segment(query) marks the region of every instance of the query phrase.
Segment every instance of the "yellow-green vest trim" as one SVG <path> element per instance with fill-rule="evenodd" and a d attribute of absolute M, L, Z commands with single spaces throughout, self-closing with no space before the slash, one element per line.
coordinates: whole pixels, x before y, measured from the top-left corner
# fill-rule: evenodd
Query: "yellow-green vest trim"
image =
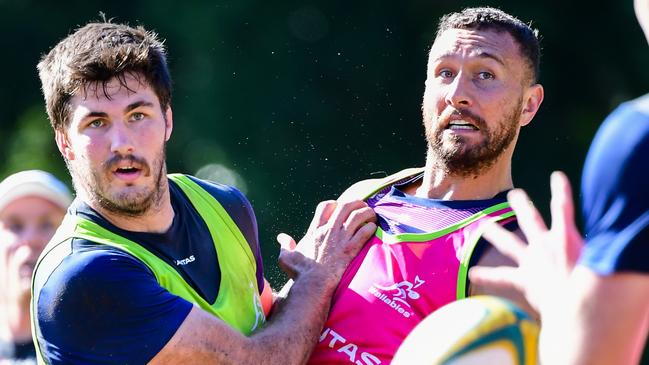
<path fill-rule="evenodd" d="M 174 268 L 140 245 L 108 230 L 89 220 L 68 214 L 52 239 L 39 258 L 35 271 L 34 277 L 41 261 L 59 245 L 73 238 L 81 238 L 100 244 L 104 244 L 125 251 L 142 262 L 152 271 L 160 285 L 173 294 L 179 296 L 221 319 L 235 329 L 246 335 L 261 327 L 265 321 L 259 293 L 256 274 L 257 268 L 255 259 L 248 243 L 239 229 L 227 212 L 216 199 L 185 175 L 171 174 L 167 176 L 182 189 L 209 229 L 217 254 L 221 275 L 218 293 L 214 303 L 207 302 L 190 286 Z M 32 300 L 32 332 L 36 346 L 39 363 L 43 363 L 35 331 L 35 307 Z"/>
<path fill-rule="evenodd" d="M 337 201 L 362 200 L 366 200 L 373 196 L 380 191 L 385 188 L 396 183 L 401 180 L 413 177 L 424 172 L 424 167 L 419 167 L 415 168 L 408 168 L 383 178 L 362 180 L 356 183 L 343 192 Z"/>

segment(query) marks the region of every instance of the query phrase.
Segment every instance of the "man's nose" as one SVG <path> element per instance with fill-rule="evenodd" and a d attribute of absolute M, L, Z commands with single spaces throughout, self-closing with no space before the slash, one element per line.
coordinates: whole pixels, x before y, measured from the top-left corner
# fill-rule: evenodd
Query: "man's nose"
<path fill-rule="evenodd" d="M 124 155 L 128 155 L 133 153 L 135 149 L 133 132 L 127 126 L 122 123 L 113 123 L 111 130 L 111 151 L 116 154 Z"/>
<path fill-rule="evenodd" d="M 20 246 L 28 247 L 32 250 L 41 250 L 50 238 L 48 234 L 38 227 L 35 226 L 25 228 L 25 229 L 20 236 Z"/>
<path fill-rule="evenodd" d="M 471 85 L 471 81 L 461 72 L 455 77 L 451 83 L 447 85 L 447 90 L 445 98 L 446 104 L 452 106 L 457 109 L 466 108 L 472 106 Z"/>

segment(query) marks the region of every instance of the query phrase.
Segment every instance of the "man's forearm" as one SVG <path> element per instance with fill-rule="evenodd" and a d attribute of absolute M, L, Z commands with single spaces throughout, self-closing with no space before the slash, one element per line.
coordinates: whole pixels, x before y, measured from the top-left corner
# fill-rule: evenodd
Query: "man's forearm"
<path fill-rule="evenodd" d="M 548 310 L 547 315 L 542 314 L 542 327 L 539 352 L 543 364 L 570 365 L 606 365 L 610 364 L 623 365 L 634 365 L 638 363 L 649 328 L 649 275 L 625 273 L 601 276 L 584 267 L 577 267 L 570 280 L 570 289 L 563 301 L 557 301 L 557 306 Z"/>
<path fill-rule="evenodd" d="M 151 364 L 186 363 L 234 364 L 276 364 L 289 365 L 306 363 L 321 331 L 330 307 L 331 297 L 347 266 L 376 229 L 374 212 L 363 203 L 357 201 L 337 205 L 334 201 L 320 204 L 315 216 L 313 226 L 298 246 L 293 239 L 285 235 L 280 242 L 282 246 L 278 263 L 290 276 L 295 278 L 290 294 L 278 302 L 266 326 L 249 337 L 233 329 L 222 320 L 208 313 L 195 305 L 174 335 L 159 353 L 152 359 Z"/>
<path fill-rule="evenodd" d="M 277 364 L 288 365 L 304 364 L 308 359 L 315 344 L 329 310 L 331 295 L 334 289 L 331 284 L 327 287 L 323 286 L 323 281 L 316 276 L 303 275 L 292 285 L 291 295 L 279 301 L 268 324 L 248 338 L 224 322 L 195 305 L 176 333 L 163 349 L 151 360 L 150 364 L 193 363 L 240 365 L 273 365 Z"/>
<path fill-rule="evenodd" d="M 267 356 L 265 360 L 269 364 L 301 364 L 306 363 L 318 339 L 328 314 L 331 302 L 330 298 L 335 288 L 325 285 L 318 277 L 299 277 L 296 281 L 290 280 L 278 295 L 270 317 L 269 326 L 252 335 L 251 339 Z M 288 288 L 292 294 L 287 296 Z"/>

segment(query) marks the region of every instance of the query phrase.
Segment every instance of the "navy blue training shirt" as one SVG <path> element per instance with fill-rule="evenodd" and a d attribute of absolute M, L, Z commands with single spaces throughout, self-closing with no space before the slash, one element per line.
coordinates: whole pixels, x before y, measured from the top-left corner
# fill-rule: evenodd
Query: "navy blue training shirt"
<path fill-rule="evenodd" d="M 172 294 L 159 285 L 154 275 L 146 265 L 129 254 L 110 246 L 97 244 L 84 239 L 75 238 L 58 253 L 50 268 L 45 259 L 38 270 L 50 270 L 51 274 L 41 287 L 37 305 L 41 350 L 52 364 L 144 364 L 156 355 L 172 337 L 191 309 L 193 304 Z M 143 246 L 176 269 L 188 283 L 208 302 L 214 302 L 217 295 L 221 276 L 217 256 L 211 236 L 205 223 L 179 187 L 169 180 L 171 201 L 175 214 L 171 227 L 163 234 L 124 231 L 114 226 L 82 201 L 76 200 L 69 209 L 69 214 L 77 214 Z M 236 188 L 191 178 L 219 201 L 240 229 L 250 246 L 257 263 L 257 278 L 260 291 L 263 290 L 263 269 L 255 216 L 249 202 Z"/>
<path fill-rule="evenodd" d="M 582 211 L 584 218 L 586 243 L 579 262 L 600 274 L 608 274 L 624 271 L 649 273 L 649 94 L 638 99 L 622 104 L 607 118 L 600 128 L 591 146 L 586 160 L 582 178 Z"/>

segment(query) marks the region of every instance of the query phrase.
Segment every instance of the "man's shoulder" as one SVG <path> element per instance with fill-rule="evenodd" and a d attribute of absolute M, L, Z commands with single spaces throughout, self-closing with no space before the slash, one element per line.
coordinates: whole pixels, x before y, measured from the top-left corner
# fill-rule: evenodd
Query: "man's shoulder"
<path fill-rule="evenodd" d="M 143 263 L 126 252 L 107 245 L 103 245 L 81 238 L 71 238 L 58 244 L 53 248 L 40 260 L 35 274 L 34 283 L 35 290 L 46 286 L 68 288 L 71 283 L 76 283 L 80 280 L 91 284 L 111 277 L 105 273 L 118 268 L 145 268 Z"/>
<path fill-rule="evenodd" d="M 245 195 L 237 188 L 233 186 L 215 182 L 210 180 L 203 179 L 190 175 L 184 175 L 189 179 L 200 187 L 221 203 L 235 201 L 240 202 L 242 201 L 247 202 Z"/>
<path fill-rule="evenodd" d="M 213 197 L 227 213 L 231 219 L 239 229 L 250 246 L 253 252 L 258 259 L 257 262 L 258 268 L 262 269 L 261 255 L 259 246 L 258 231 L 255 213 L 251 203 L 240 190 L 235 187 L 202 179 L 188 175 L 184 175 Z"/>
<path fill-rule="evenodd" d="M 632 108 L 639 112 L 644 113 L 647 117 L 648 121 L 649 119 L 649 94 L 646 94 L 638 98 L 632 100 L 626 103 L 622 104 L 622 107 L 627 107 L 627 106 Z"/>
<path fill-rule="evenodd" d="M 631 143 L 644 143 L 649 135 L 649 94 L 641 97 L 622 103 L 608 116 L 599 129 L 594 140 L 594 144 L 606 142 L 619 148 L 619 139 L 623 138 L 626 144 Z M 628 133 L 631 123 L 633 126 L 633 133 Z"/>
<path fill-rule="evenodd" d="M 385 187 L 414 176 L 423 173 L 424 169 L 423 167 L 417 167 L 413 168 L 408 168 L 381 178 L 375 178 L 358 181 L 343 192 L 338 199 L 339 201 L 358 200 L 362 200 L 367 198 Z"/>
<path fill-rule="evenodd" d="M 71 252 L 68 258 L 69 265 L 82 267 L 87 271 L 106 268 L 106 265 L 114 265 L 115 262 L 141 263 L 142 262 L 130 254 L 120 249 L 107 245 L 101 244 L 82 238 L 72 238 L 70 244 Z"/>
<path fill-rule="evenodd" d="M 106 245 L 99 245 L 87 241 L 70 243 L 70 254 L 61 259 L 40 287 L 35 284 L 33 301 L 35 318 L 34 323 L 45 359 L 59 359 L 59 363 L 71 363 L 73 358 L 80 363 L 91 363 L 102 362 L 110 356 L 112 363 L 146 363 L 171 337 L 193 305 L 163 289 L 146 265 L 127 253 Z"/>
<path fill-rule="evenodd" d="M 57 246 L 67 250 L 60 253 L 52 252 L 41 260 L 35 274 L 33 287 L 39 315 L 49 313 L 53 310 L 73 310 L 109 293 L 122 293 L 127 296 L 135 291 L 126 289 L 131 285 L 143 285 L 156 279 L 144 263 L 127 253 L 110 246 L 97 244 L 83 239 L 73 238 Z M 73 315 L 73 311 L 66 314 Z"/>
<path fill-rule="evenodd" d="M 590 199 L 600 198 L 626 191 L 642 192 L 649 176 L 646 169 L 640 168 L 645 165 L 646 156 L 649 151 L 649 95 L 624 103 L 608 116 L 597 132 L 587 154 L 582 175 L 582 194 L 587 204 Z M 590 207 L 583 212 L 592 217 L 592 209 Z M 628 132 L 633 129 L 633 133 Z"/>

